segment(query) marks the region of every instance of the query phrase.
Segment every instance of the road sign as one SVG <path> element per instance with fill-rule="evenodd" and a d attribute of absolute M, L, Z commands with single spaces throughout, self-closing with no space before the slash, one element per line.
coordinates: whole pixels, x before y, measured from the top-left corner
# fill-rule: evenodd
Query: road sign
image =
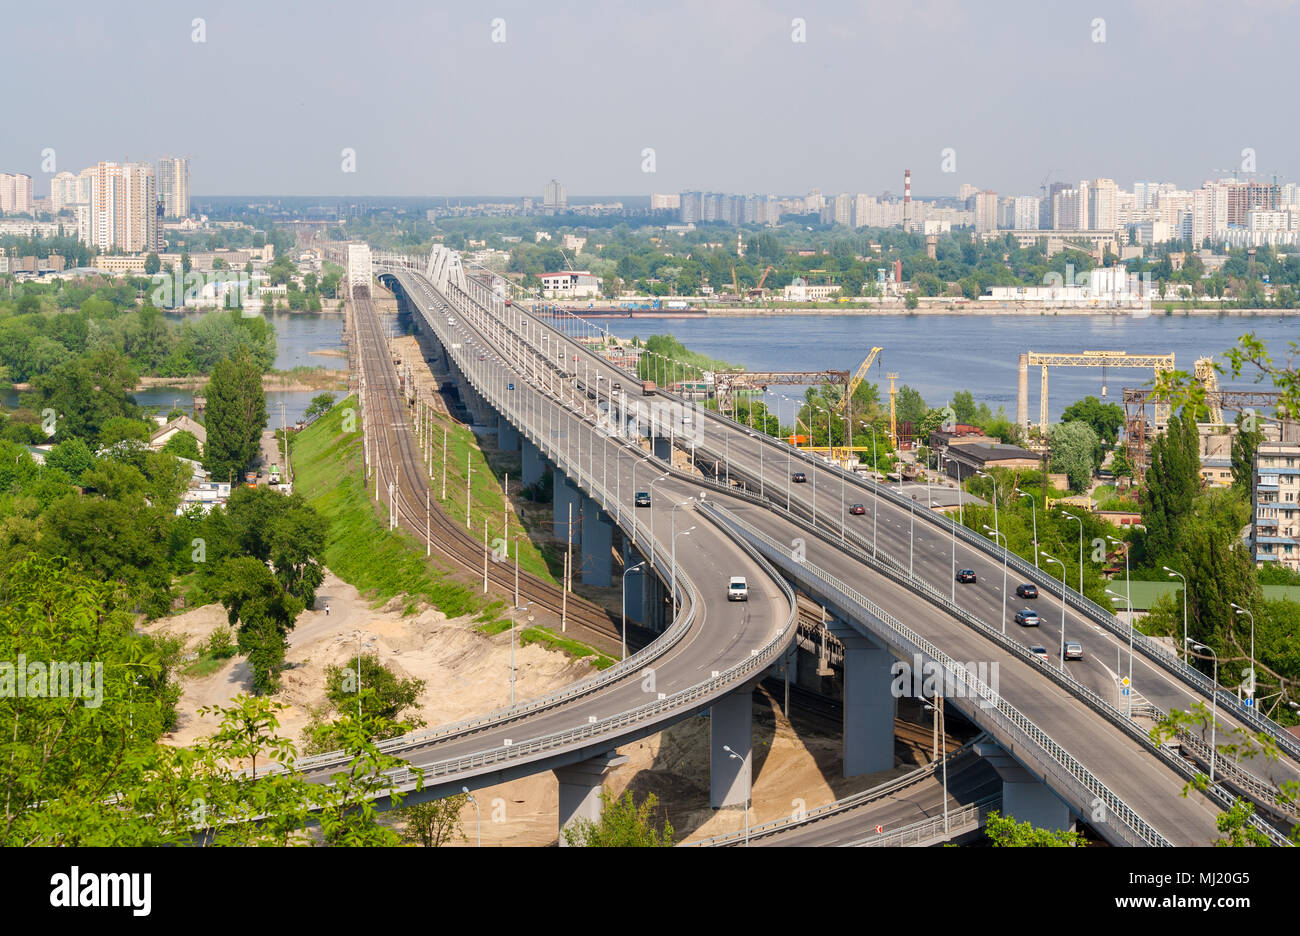
<path fill-rule="evenodd" d="M 1130 689 L 1126 687 L 1121 690 L 1121 694 L 1124 696 L 1130 696 Z"/>
<path fill-rule="evenodd" d="M 1122 686 L 1126 687 L 1130 685 L 1130 681 L 1128 677 L 1121 677 L 1120 682 Z"/>
<path fill-rule="evenodd" d="M 1243 700 L 1243 705 L 1247 707 L 1253 706 L 1253 698 L 1247 698 Z"/>
<path fill-rule="evenodd" d="M 875 830 L 877 834 L 879 834 L 883 832 L 883 826 L 881 825 L 876 825 Z"/>

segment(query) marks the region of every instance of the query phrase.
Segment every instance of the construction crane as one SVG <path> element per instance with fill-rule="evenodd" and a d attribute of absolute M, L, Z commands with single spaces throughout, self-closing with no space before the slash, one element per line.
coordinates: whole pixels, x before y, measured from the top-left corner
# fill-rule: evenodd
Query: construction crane
<path fill-rule="evenodd" d="M 741 293 L 739 288 L 735 265 L 733 264 L 731 268 L 733 279 L 733 287 L 737 301 L 741 301 Z"/>
<path fill-rule="evenodd" d="M 1209 410 L 1209 422 L 1215 425 L 1224 425 L 1222 401 L 1217 378 L 1217 372 L 1214 366 L 1212 357 L 1202 357 L 1195 360 L 1195 379 L 1201 383 L 1206 393 L 1205 399 Z"/>
<path fill-rule="evenodd" d="M 865 378 L 870 368 L 883 349 L 879 347 L 873 347 L 858 369 L 848 386 L 845 394 L 835 406 L 836 413 L 842 413 L 847 407 L 849 401 Z"/>
<path fill-rule="evenodd" d="M 748 291 L 749 297 L 757 297 L 761 298 L 764 284 L 768 274 L 774 270 L 774 266 L 768 265 L 761 275 L 755 288 Z"/>

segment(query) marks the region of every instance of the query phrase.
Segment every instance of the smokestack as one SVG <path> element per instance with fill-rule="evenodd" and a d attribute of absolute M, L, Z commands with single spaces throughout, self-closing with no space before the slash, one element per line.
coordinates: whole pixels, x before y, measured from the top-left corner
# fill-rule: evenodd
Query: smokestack
<path fill-rule="evenodd" d="M 908 230 L 910 225 L 911 184 L 911 176 L 910 169 L 906 169 L 904 179 L 904 230 Z"/>

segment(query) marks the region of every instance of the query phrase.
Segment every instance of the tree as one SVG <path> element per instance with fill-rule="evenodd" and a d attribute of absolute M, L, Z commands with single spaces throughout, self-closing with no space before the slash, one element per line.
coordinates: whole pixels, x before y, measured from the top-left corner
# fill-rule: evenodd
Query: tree
<path fill-rule="evenodd" d="M 1091 395 L 1071 404 L 1062 414 L 1062 422 L 1079 421 L 1091 426 L 1101 441 L 1108 447 L 1116 442 L 1119 428 L 1124 425 L 1124 416 L 1122 408 L 1116 404 L 1104 404 L 1096 397 Z"/>
<path fill-rule="evenodd" d="M 327 392 L 316 395 L 310 402 L 304 413 L 304 418 L 309 419 L 327 412 L 333 407 L 335 400 L 334 394 Z"/>
<path fill-rule="evenodd" d="M 55 470 L 61 470 L 74 481 L 80 478 L 84 472 L 90 468 L 93 462 L 93 455 L 87 445 L 79 438 L 74 437 L 53 447 L 47 454 L 45 460 L 45 468 Z"/>
<path fill-rule="evenodd" d="M 1250 492 L 1253 486 L 1254 458 L 1260 444 L 1264 438 L 1263 432 L 1257 429 L 1254 417 L 1240 412 L 1236 420 L 1237 431 L 1232 438 L 1231 455 L 1231 468 L 1234 486 L 1244 492 Z"/>
<path fill-rule="evenodd" d="M 241 650 L 248 655 L 250 667 L 253 671 L 255 690 L 261 693 L 272 691 L 278 684 L 278 675 L 284 664 L 287 637 L 304 605 L 284 589 L 261 560 L 246 556 L 224 561 L 222 565 L 218 598 L 226 609 L 230 626 L 238 626 L 238 643 Z"/>
<path fill-rule="evenodd" d="M 1034 827 L 1030 822 L 1017 822 L 1014 817 L 1001 815 L 995 810 L 988 815 L 984 832 L 993 847 L 1080 847 L 1084 837 L 1079 833 L 1068 830 L 1056 831 Z"/>
<path fill-rule="evenodd" d="M 1157 438 L 1150 449 L 1150 467 L 1146 474 L 1146 485 L 1143 497 L 1143 521 L 1145 526 L 1144 553 L 1148 564 L 1154 566 L 1170 564 L 1178 549 L 1182 525 L 1191 514 L 1194 496 L 1201 490 L 1199 447 L 1199 437 L 1191 410 L 1185 407 L 1182 412 L 1171 416 L 1165 434 Z"/>
<path fill-rule="evenodd" d="M 909 291 L 905 296 L 905 309 L 913 310 L 919 307 L 919 300 L 915 291 Z"/>
<path fill-rule="evenodd" d="M 246 349 L 241 348 L 232 359 L 220 361 L 213 369 L 207 392 L 207 442 L 204 455 L 204 467 L 217 479 L 238 478 L 259 453 L 261 433 L 267 423 L 267 413 L 260 369 Z"/>
<path fill-rule="evenodd" d="M 162 447 L 161 452 L 196 461 L 201 460 L 201 455 L 197 437 L 192 433 L 186 430 L 179 430 Z"/>
<path fill-rule="evenodd" d="M 417 716 L 402 718 L 407 709 L 416 709 L 426 682 L 417 678 L 400 679 L 373 654 L 362 654 L 360 658 L 361 679 L 358 685 L 355 662 L 345 666 L 329 665 L 326 670 L 326 694 L 336 711 L 354 710 L 361 689 L 370 690 L 366 699 L 371 713 L 394 723 L 394 735 L 422 727 L 425 722 Z"/>
<path fill-rule="evenodd" d="M 149 252 L 146 257 L 144 267 L 144 271 L 147 275 L 152 276 L 158 273 L 161 269 L 161 262 L 157 252 Z"/>
<path fill-rule="evenodd" d="M 1066 422 L 1053 427 L 1051 438 L 1051 461 L 1053 470 L 1066 474 L 1072 491 L 1085 491 L 1090 485 L 1096 462 L 1096 453 L 1098 446 L 1098 437 L 1090 426 L 1081 422 Z"/>
<path fill-rule="evenodd" d="M 896 397 L 895 404 L 896 418 L 899 423 L 919 423 L 930 410 L 920 393 L 907 385 L 900 387 Z"/>
<path fill-rule="evenodd" d="M 441 799 L 404 807 L 397 811 L 398 818 L 405 820 L 406 825 L 402 835 L 404 841 L 428 847 L 438 847 L 447 842 L 467 839 L 461 826 L 460 813 L 468 801 L 468 795 L 462 793 Z"/>
<path fill-rule="evenodd" d="M 601 818 L 595 822 L 578 817 L 563 833 L 569 846 L 600 847 L 671 847 L 673 843 L 673 827 L 666 820 L 661 831 L 656 830 L 653 823 L 653 814 L 658 804 L 657 797 L 651 792 L 639 806 L 635 803 L 631 789 L 616 798 L 603 789 L 600 794 L 602 809 Z"/>

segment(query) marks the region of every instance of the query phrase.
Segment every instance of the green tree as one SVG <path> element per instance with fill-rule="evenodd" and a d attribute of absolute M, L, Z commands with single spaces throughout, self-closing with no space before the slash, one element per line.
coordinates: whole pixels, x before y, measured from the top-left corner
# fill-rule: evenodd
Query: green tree
<path fill-rule="evenodd" d="M 1250 492 L 1253 487 L 1254 459 L 1259 446 L 1264 438 L 1263 432 L 1256 428 L 1254 417 L 1248 418 L 1246 413 L 1239 413 L 1236 420 L 1237 430 L 1232 439 L 1231 454 L 1231 468 L 1233 480 L 1233 486 L 1246 493 Z"/>
<path fill-rule="evenodd" d="M 144 271 L 147 275 L 152 276 L 158 273 L 161 269 L 161 262 L 157 252 L 149 252 L 146 257 Z"/>
<path fill-rule="evenodd" d="M 238 626 L 238 645 L 247 654 L 253 674 L 255 690 L 260 693 L 272 692 L 278 684 L 279 671 L 283 670 L 288 631 L 292 629 L 303 605 L 297 598 L 285 591 L 263 562 L 252 557 L 244 556 L 224 561 L 222 565 L 218 598 L 226 609 L 230 626 Z"/>
<path fill-rule="evenodd" d="M 603 789 L 600 794 L 602 809 L 600 820 L 594 821 L 578 818 L 563 831 L 566 841 L 569 846 L 602 847 L 672 847 L 674 833 L 671 824 L 665 820 L 662 830 L 656 830 L 653 815 L 658 804 L 657 797 L 651 792 L 638 807 L 630 789 L 620 797 L 614 797 Z"/>
<path fill-rule="evenodd" d="M 417 716 L 404 714 L 409 710 L 418 710 L 419 695 L 424 690 L 425 682 L 417 678 L 400 679 L 373 654 L 362 654 L 360 658 L 360 682 L 358 683 L 355 662 L 345 666 L 329 665 L 326 670 L 326 695 L 336 711 L 355 710 L 358 697 L 362 689 L 370 690 L 366 697 L 371 713 L 394 724 L 394 735 L 422 727 L 425 722 Z"/>
<path fill-rule="evenodd" d="M 248 352 L 241 348 L 232 359 L 219 362 L 213 369 L 207 392 L 206 443 L 203 466 L 217 479 L 238 478 L 259 453 L 261 433 L 267 423 L 267 411 L 261 379 L 261 370 Z"/>
<path fill-rule="evenodd" d="M 1090 485 L 1095 467 L 1098 438 L 1092 427 L 1082 422 L 1066 422 L 1053 427 L 1051 437 L 1051 457 L 1052 469 L 1066 474 L 1072 491 L 1086 491 Z"/>
<path fill-rule="evenodd" d="M 327 412 L 333 407 L 335 400 L 334 394 L 326 392 L 319 394 L 312 398 L 304 413 L 305 419 L 310 419 L 318 415 L 322 415 Z"/>
<path fill-rule="evenodd" d="M 1017 822 L 1014 817 L 1001 815 L 995 810 L 988 815 L 984 833 L 993 847 L 1081 847 L 1084 837 L 1079 833 L 1068 830 L 1051 830 L 1034 827 L 1030 822 Z"/>
<path fill-rule="evenodd" d="M 1063 413 L 1061 422 L 1079 421 L 1090 425 L 1104 445 L 1114 445 L 1118 436 L 1118 430 L 1124 425 L 1124 416 L 1122 408 L 1116 404 L 1104 404 L 1096 397 L 1091 395 L 1071 404 Z"/>
<path fill-rule="evenodd" d="M 463 793 L 440 799 L 404 807 L 397 811 L 397 817 L 405 821 L 402 837 L 404 841 L 427 847 L 438 847 L 451 841 L 467 839 L 460 820 L 461 811 L 468 801 L 468 795 Z"/>
<path fill-rule="evenodd" d="M 895 401 L 896 418 L 899 423 L 909 422 L 915 424 L 919 423 L 930 410 L 920 392 L 904 384 L 898 391 Z"/>
<path fill-rule="evenodd" d="M 1146 484 L 1143 496 L 1143 521 L 1145 526 L 1144 553 L 1148 564 L 1154 566 L 1170 564 L 1177 551 L 1183 523 L 1190 517 L 1194 498 L 1201 488 L 1199 448 L 1199 438 L 1195 422 L 1190 410 L 1185 408 L 1182 412 L 1171 416 L 1165 433 L 1156 439 L 1150 449 L 1150 466 L 1146 474 Z"/>
<path fill-rule="evenodd" d="M 196 461 L 202 460 L 197 437 L 192 433 L 186 430 L 179 430 L 163 445 L 161 452 Z"/>

